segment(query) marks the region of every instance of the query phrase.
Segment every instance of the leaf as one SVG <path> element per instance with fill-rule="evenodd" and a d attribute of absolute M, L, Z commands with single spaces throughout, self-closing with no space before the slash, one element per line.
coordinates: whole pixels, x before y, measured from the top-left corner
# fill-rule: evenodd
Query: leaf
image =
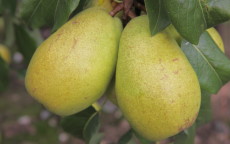
<path fill-rule="evenodd" d="M 210 121 L 211 119 L 212 114 L 211 111 L 211 94 L 204 90 L 201 90 L 201 105 L 200 109 L 196 122 L 196 127 L 198 127 Z"/>
<path fill-rule="evenodd" d="M 220 1 L 214 0 L 201 0 L 202 5 L 205 17 L 206 18 L 208 27 L 212 27 L 216 25 L 227 21 L 230 20 L 230 0 L 218 0 Z"/>
<path fill-rule="evenodd" d="M 46 25 L 51 25 L 55 24 L 54 25 L 53 31 L 54 30 L 58 28 L 67 21 L 71 13 L 75 10 L 79 3 L 79 0 L 24 0 L 21 6 L 20 17 L 28 23 L 28 25 L 29 25 L 34 28 L 40 27 Z"/>
<path fill-rule="evenodd" d="M 170 21 L 168 17 L 164 7 L 163 2 L 162 0 L 145 0 L 145 4 L 147 12 L 149 19 L 150 30 L 152 35 L 154 35 L 159 32 L 166 28 L 171 22 Z"/>
<path fill-rule="evenodd" d="M 103 133 L 97 133 L 93 135 L 89 142 L 89 144 L 100 144 L 100 142 L 102 139 L 104 135 Z"/>
<path fill-rule="evenodd" d="M 15 24 L 14 26 L 15 30 L 16 42 L 20 52 L 21 52 L 24 57 L 25 60 L 28 65 L 30 61 L 30 60 L 32 57 L 37 47 L 37 44 L 35 39 L 31 36 L 29 32 L 25 27 L 18 25 Z"/>
<path fill-rule="evenodd" d="M 200 35 L 201 35 L 203 31 L 207 28 L 207 24 L 202 7 L 200 1 L 202 0 L 164 0 L 164 4 L 168 13 L 168 15 L 170 18 L 174 26 L 183 38 L 194 44 L 198 44 Z"/>
<path fill-rule="evenodd" d="M 78 5 L 80 0 L 67 0 L 69 1 L 63 0 L 58 0 L 58 1 L 55 12 L 54 19 L 54 26 L 52 31 L 55 31 L 56 30 L 64 24 L 68 19 L 71 13 L 76 9 Z"/>
<path fill-rule="evenodd" d="M 0 57 L 0 92 L 4 91 L 6 88 L 8 84 L 8 73 L 9 71 L 8 66 L 4 60 Z"/>
<path fill-rule="evenodd" d="M 0 15 L 1 13 L 2 15 L 3 11 L 8 11 L 12 14 L 10 15 L 14 15 L 16 9 L 17 3 L 17 1 L 15 0 L 0 0 Z"/>
<path fill-rule="evenodd" d="M 13 16 L 11 16 L 8 12 L 6 15 L 5 13 L 4 19 L 5 25 L 4 23 L 5 27 L 4 31 L 5 33 L 4 44 L 9 47 L 12 47 L 14 45 L 15 39 L 15 32 L 14 34 L 15 30 L 14 32 L 13 19 L 14 19 Z"/>
<path fill-rule="evenodd" d="M 70 17 L 76 16 L 75 15 L 83 10 L 88 8 L 88 7 L 92 1 L 93 0 L 80 0 L 80 1 L 77 8 L 73 11 Z"/>
<path fill-rule="evenodd" d="M 174 144 L 194 144 L 195 135 L 196 133 L 195 124 L 191 126 L 191 127 L 175 136 L 174 138 L 175 140 Z"/>
<path fill-rule="evenodd" d="M 201 88 L 206 91 L 213 94 L 214 93 L 218 92 L 218 91 L 221 87 L 223 85 L 230 80 L 230 61 L 218 47 L 208 33 L 209 32 L 205 32 L 200 36 L 200 41 L 198 45 L 194 45 L 188 42 L 184 41 L 182 43 L 182 49 L 184 52 L 195 71 L 198 77 L 200 84 Z"/>
<path fill-rule="evenodd" d="M 142 144 L 153 144 L 153 142 L 146 139 L 140 135 L 135 131 L 133 131 L 133 132 L 138 139 L 141 143 Z"/>
<path fill-rule="evenodd" d="M 132 139 L 133 134 L 132 130 L 129 130 L 127 133 L 122 136 L 118 143 L 121 144 L 128 144 Z"/>
<path fill-rule="evenodd" d="M 82 139 L 84 138 L 83 135 L 83 130 L 87 122 L 90 118 L 96 111 L 93 107 L 90 107 L 76 114 L 62 118 L 61 123 L 62 128 L 67 132 L 73 135 L 74 136 L 75 136 Z"/>
<path fill-rule="evenodd" d="M 85 125 L 83 131 L 83 135 L 84 139 L 88 142 L 90 142 L 90 141 L 93 137 L 98 132 L 100 127 L 99 118 L 99 112 L 97 112 L 93 114 L 89 119 Z"/>

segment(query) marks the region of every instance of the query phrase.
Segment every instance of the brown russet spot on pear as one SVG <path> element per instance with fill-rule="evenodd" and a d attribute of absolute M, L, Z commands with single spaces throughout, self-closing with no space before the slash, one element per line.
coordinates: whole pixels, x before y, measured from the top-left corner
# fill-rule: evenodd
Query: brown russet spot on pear
<path fill-rule="evenodd" d="M 105 91 L 111 79 L 114 72 L 117 59 L 118 47 L 119 40 L 122 29 L 121 21 L 117 18 L 113 18 L 106 11 L 99 8 L 90 8 L 83 11 L 74 17 L 59 29 L 40 45 L 34 54 L 29 65 L 26 75 L 25 82 L 27 90 L 30 94 L 32 96 L 51 111 L 59 115 L 64 116 L 70 115 L 79 112 L 93 104 L 98 98 L 100 98 Z"/>
<path fill-rule="evenodd" d="M 149 23 L 147 15 L 143 15 L 133 19 L 129 22 L 123 31 L 120 41 L 117 66 L 116 71 L 116 82 L 115 86 L 118 104 L 125 117 L 129 122 L 134 130 L 141 135 L 146 138 L 153 141 L 161 140 L 170 137 L 191 126 L 195 120 L 199 111 L 201 99 L 201 93 L 199 83 L 196 75 L 192 67 L 175 40 L 168 32 L 164 31 L 152 36 L 149 29 Z"/>

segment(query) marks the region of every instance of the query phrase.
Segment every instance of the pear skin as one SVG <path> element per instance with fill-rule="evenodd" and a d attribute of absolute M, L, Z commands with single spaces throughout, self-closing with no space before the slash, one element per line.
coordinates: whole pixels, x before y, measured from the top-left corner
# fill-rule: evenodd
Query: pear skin
<path fill-rule="evenodd" d="M 40 45 L 34 54 L 28 68 L 25 80 L 25 84 L 28 92 L 48 109 L 53 112 L 59 115 L 64 116 L 70 115 L 81 111 L 89 106 L 102 96 L 106 89 L 111 79 L 115 69 L 117 59 L 118 45 L 119 40 L 122 29 L 122 25 L 119 19 L 111 17 L 107 12 L 98 8 L 89 8 L 80 13 L 65 24 Z"/>
<path fill-rule="evenodd" d="M 96 7 L 106 10 L 108 12 L 110 12 L 113 8 L 111 0 L 92 0 L 87 7 Z"/>
<path fill-rule="evenodd" d="M 176 42 L 168 33 L 163 31 L 153 36 L 152 37 L 149 28 L 149 23 L 147 15 L 143 16 L 140 16 L 131 20 L 125 28 L 120 39 L 118 59 L 116 71 L 116 82 L 115 86 L 118 104 L 125 117 L 129 122 L 134 130 L 144 137 L 150 140 L 155 141 L 164 139 L 177 134 L 192 125 L 196 119 L 199 111 L 201 99 L 201 93 L 199 83 L 196 75 L 192 67 Z"/>
<path fill-rule="evenodd" d="M 216 29 L 212 27 L 213 28 L 210 28 L 206 30 L 212 38 L 216 44 L 220 49 L 222 52 L 225 52 L 224 45 L 223 41 L 220 35 Z"/>
<path fill-rule="evenodd" d="M 172 36 L 177 42 L 180 46 L 181 43 L 183 38 L 181 36 L 172 24 L 168 26 L 165 31 L 169 33 L 168 34 Z"/>

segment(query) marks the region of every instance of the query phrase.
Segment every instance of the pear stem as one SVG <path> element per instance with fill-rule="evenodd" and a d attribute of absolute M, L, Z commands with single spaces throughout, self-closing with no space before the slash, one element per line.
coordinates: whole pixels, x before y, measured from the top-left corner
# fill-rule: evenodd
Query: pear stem
<path fill-rule="evenodd" d="M 131 18 L 132 18 L 136 17 L 135 13 L 131 10 L 131 8 L 133 4 L 133 0 L 124 0 L 124 2 L 122 3 L 117 4 L 113 10 L 109 13 L 111 16 L 114 16 L 119 12 L 123 10 L 124 10 L 124 14 L 123 19 L 126 19 L 127 17 L 127 16 Z"/>
<path fill-rule="evenodd" d="M 125 19 L 127 15 L 128 17 L 129 12 L 130 12 L 134 2 L 132 1 L 134 0 L 124 0 L 123 4 L 124 6 L 124 17 Z"/>
<path fill-rule="evenodd" d="M 109 13 L 111 16 L 115 16 L 116 14 L 122 10 L 123 10 L 124 6 L 123 3 L 119 3 L 121 4 L 117 4 L 113 10 Z"/>
<path fill-rule="evenodd" d="M 145 6 L 138 2 L 134 1 L 134 6 L 143 11 L 146 12 L 146 10 Z"/>

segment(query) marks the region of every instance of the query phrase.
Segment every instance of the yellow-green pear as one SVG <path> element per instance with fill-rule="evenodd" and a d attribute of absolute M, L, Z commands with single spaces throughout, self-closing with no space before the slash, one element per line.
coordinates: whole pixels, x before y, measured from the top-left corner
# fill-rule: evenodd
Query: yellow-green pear
<path fill-rule="evenodd" d="M 148 16 L 144 15 L 133 19 L 129 22 L 122 33 L 120 41 L 117 66 L 116 71 L 116 83 L 115 85 L 118 104 L 125 117 L 130 123 L 133 129 L 146 138 L 153 141 L 164 139 L 174 135 L 191 126 L 196 119 L 199 111 L 201 99 L 201 93 L 199 83 L 196 75 L 192 67 L 176 42 L 168 33 L 163 31 L 152 37 L 149 28 Z"/>
<path fill-rule="evenodd" d="M 7 47 L 1 44 L 0 45 L 0 57 L 2 57 L 2 58 L 5 62 L 9 64 L 11 60 L 11 58 L 10 53 Z"/>
<path fill-rule="evenodd" d="M 105 93 L 105 95 L 113 104 L 117 106 L 118 105 L 117 102 L 116 94 L 115 89 L 115 76 L 114 76 L 111 81 Z"/>
<path fill-rule="evenodd" d="M 25 80 L 26 87 L 29 93 L 51 111 L 59 115 L 64 116 L 73 114 L 83 110 L 95 102 L 99 98 L 100 98 L 105 91 L 113 75 L 117 59 L 118 46 L 122 25 L 119 19 L 111 17 L 107 12 L 98 8 L 89 8 L 80 13 L 65 24 L 40 45 L 33 56 L 28 68 Z"/>
<path fill-rule="evenodd" d="M 225 51 L 224 48 L 224 44 L 222 39 L 220 35 L 216 29 L 212 27 L 213 28 L 210 28 L 206 30 L 212 38 L 216 44 L 220 49 L 223 53 Z"/>
<path fill-rule="evenodd" d="M 107 11 L 108 12 L 110 12 L 113 8 L 111 0 L 91 0 L 90 5 L 89 3 L 88 7 L 98 7 L 103 9 Z"/>
<path fill-rule="evenodd" d="M 169 33 L 168 34 L 172 36 L 177 42 L 179 45 L 180 45 L 183 38 L 181 36 L 177 31 L 173 25 L 172 24 L 168 26 L 165 31 Z"/>

